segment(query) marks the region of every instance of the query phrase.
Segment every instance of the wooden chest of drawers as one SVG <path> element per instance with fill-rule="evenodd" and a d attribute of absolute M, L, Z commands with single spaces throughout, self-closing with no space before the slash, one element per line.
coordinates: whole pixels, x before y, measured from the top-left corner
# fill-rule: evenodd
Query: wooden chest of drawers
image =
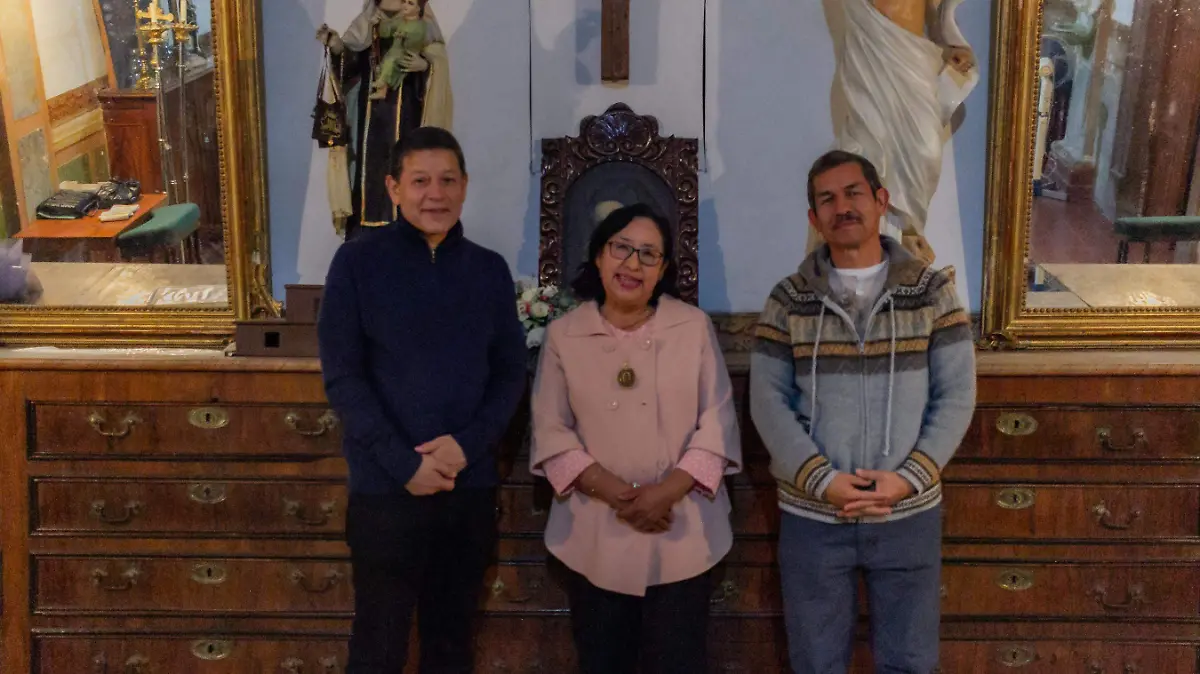
<path fill-rule="evenodd" d="M 0 668 L 5 674 L 154 674 L 159 672 L 325 674 L 342 672 L 353 599 L 343 534 L 346 497 L 338 420 L 326 407 L 315 362 L 213 359 L 105 363 L 0 361 L 0 533 L 3 546 L 3 647 Z M 1196 355 L 981 355 L 977 419 L 946 476 L 942 673 L 1196 674 L 1200 628 L 1200 362 Z M 479 595 L 487 617 L 477 648 L 480 672 L 574 672 L 565 595 L 540 541 L 550 495 L 509 442 L 497 512 L 502 532 L 496 564 Z M 712 672 L 787 672 L 774 538 L 780 521 L 764 451 L 749 422 L 743 424 L 748 470 L 730 480 L 737 544 L 721 568 L 713 605 Z M 855 672 L 870 672 L 865 602 Z M 729 358 L 744 415 L 746 372 L 736 353 Z"/>

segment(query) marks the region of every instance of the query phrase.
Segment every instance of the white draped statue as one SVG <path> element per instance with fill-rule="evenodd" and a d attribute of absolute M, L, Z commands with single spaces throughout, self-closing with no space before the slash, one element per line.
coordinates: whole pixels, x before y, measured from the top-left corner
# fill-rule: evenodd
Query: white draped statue
<path fill-rule="evenodd" d="M 902 233 L 905 245 L 930 261 L 933 256 L 923 238 L 929 207 L 939 182 L 945 142 L 949 139 L 951 118 L 980 79 L 973 52 L 958 27 L 953 13 L 963 0 L 838 0 L 845 13 L 845 33 L 835 78 L 835 123 L 838 148 L 865 156 L 876 166 L 891 198 L 887 229 Z"/>

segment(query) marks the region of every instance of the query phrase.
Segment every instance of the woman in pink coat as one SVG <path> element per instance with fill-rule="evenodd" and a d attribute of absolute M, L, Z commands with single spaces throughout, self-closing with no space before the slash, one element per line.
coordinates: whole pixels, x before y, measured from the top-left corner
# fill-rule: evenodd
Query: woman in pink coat
<path fill-rule="evenodd" d="M 706 671 L 706 630 L 712 587 L 711 570 L 731 549 L 730 501 L 722 477 L 740 471 L 741 451 L 730 381 L 711 321 L 704 312 L 673 297 L 676 274 L 669 223 L 645 205 L 635 205 L 613 211 L 593 232 L 587 259 L 572 287 L 583 304 L 549 326 L 533 391 L 532 472 L 546 476 L 556 492 L 544 538 L 550 553 L 565 565 L 574 638 L 583 674 L 632 673 L 641 661 L 645 674 Z"/>

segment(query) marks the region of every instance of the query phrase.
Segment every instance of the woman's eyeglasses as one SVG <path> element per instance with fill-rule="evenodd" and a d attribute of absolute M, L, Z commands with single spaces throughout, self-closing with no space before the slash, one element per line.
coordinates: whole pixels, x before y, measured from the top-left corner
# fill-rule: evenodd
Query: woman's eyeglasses
<path fill-rule="evenodd" d="M 662 253 L 650 248 L 637 248 L 627 243 L 619 241 L 608 241 L 608 248 L 610 255 L 615 259 L 622 262 L 627 261 L 636 251 L 640 264 L 647 267 L 655 267 L 662 263 L 664 257 Z"/>

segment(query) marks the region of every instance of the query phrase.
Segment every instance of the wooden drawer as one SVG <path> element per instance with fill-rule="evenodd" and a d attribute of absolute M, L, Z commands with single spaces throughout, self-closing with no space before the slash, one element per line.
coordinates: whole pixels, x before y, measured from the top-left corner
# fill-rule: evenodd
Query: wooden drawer
<path fill-rule="evenodd" d="M 1200 532 L 1200 487 L 1033 485 L 1003 486 L 948 484 L 945 489 L 944 535 L 951 538 L 1030 539 L 1195 539 Z"/>
<path fill-rule="evenodd" d="M 84 533 L 110 535 L 201 535 L 210 537 L 235 538 L 251 536 L 328 537 L 340 536 L 344 532 L 345 484 L 290 481 L 252 481 L 116 480 L 94 481 L 36 477 L 33 484 L 31 526 L 34 534 L 55 535 Z"/>
<path fill-rule="evenodd" d="M 544 533 L 549 509 L 554 497 L 549 487 L 536 487 L 532 485 L 509 485 L 501 488 L 499 496 L 500 528 L 505 533 L 540 535 Z M 779 514 L 776 489 L 773 485 L 739 486 L 729 490 L 732 510 L 730 517 L 734 533 L 741 535 L 775 536 L 778 530 Z"/>
<path fill-rule="evenodd" d="M 188 405 L 88 403 L 84 404 L 36 403 L 29 404 L 29 453 L 33 459 L 71 458 L 77 459 L 193 460 L 206 457 L 226 458 L 293 459 L 336 457 L 341 455 L 341 431 L 336 415 L 325 406 L 303 405 L 249 405 L 216 403 Z"/>
<path fill-rule="evenodd" d="M 1196 674 L 1197 652 L 1194 646 L 1174 644 L 1148 644 L 1109 642 L 949 642 L 941 644 L 941 671 L 947 674 L 967 673 L 980 674 Z"/>
<path fill-rule="evenodd" d="M 491 612 L 566 611 L 569 607 L 564 587 L 558 575 L 558 564 L 503 564 L 495 568 L 489 575 L 485 609 Z M 736 614 L 740 616 L 777 615 L 781 613 L 778 568 L 774 566 L 719 566 L 711 603 L 714 615 Z"/>
<path fill-rule="evenodd" d="M 347 644 L 345 639 L 316 639 L 309 641 L 198 635 L 192 637 L 146 636 L 104 637 L 62 637 L 43 635 L 34 638 L 34 673 L 39 674 L 159 674 L 170 672 L 193 674 L 342 674 L 346 663 Z"/>
<path fill-rule="evenodd" d="M 334 614 L 348 618 L 354 609 L 350 562 L 342 560 L 167 558 L 119 558 L 38 556 L 34 558 L 34 612 L 38 614 L 184 614 L 199 615 L 266 614 L 303 615 Z"/>
<path fill-rule="evenodd" d="M 1007 406 L 1002 408 L 980 408 L 955 458 L 969 459 L 1018 460 L 1040 459 L 1060 461 L 1087 460 L 1200 460 L 1200 409 L 1189 407 L 1153 408 L 1015 407 Z"/>
<path fill-rule="evenodd" d="M 1089 563 L 1071 564 L 1019 565 L 948 563 L 943 568 L 943 614 L 947 616 L 976 616 L 1090 618 L 1130 618 L 1197 619 L 1199 609 L 1196 598 L 1200 595 L 1200 567 L 1194 564 L 1147 563 L 1138 565 Z"/>

